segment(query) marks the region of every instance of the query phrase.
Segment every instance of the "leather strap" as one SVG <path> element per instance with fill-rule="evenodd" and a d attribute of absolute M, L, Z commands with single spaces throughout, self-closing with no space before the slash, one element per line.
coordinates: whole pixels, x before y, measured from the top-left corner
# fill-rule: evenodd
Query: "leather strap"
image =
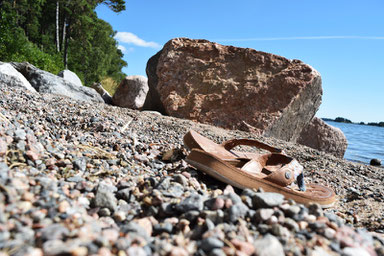
<path fill-rule="evenodd" d="M 225 149 L 229 151 L 230 150 L 237 146 L 242 145 L 249 146 L 253 146 L 267 150 L 273 153 L 283 153 L 283 151 L 282 150 L 268 145 L 261 142 L 255 140 L 245 139 L 232 139 L 234 140 L 229 140 L 224 142 L 221 144 Z"/>

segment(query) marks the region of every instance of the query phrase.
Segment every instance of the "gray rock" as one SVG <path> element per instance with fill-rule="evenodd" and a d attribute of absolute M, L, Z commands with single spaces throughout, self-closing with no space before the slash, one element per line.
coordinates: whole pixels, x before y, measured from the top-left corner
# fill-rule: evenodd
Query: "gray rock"
<path fill-rule="evenodd" d="M 229 208 L 228 215 L 229 221 L 232 223 L 236 222 L 239 218 L 244 218 L 248 210 L 249 210 L 247 206 L 241 202 L 234 205 L 233 205 Z"/>
<path fill-rule="evenodd" d="M 219 239 L 215 237 L 208 237 L 201 241 L 201 243 L 200 248 L 206 252 L 209 252 L 213 250 L 213 249 L 222 248 L 224 246 L 224 242 Z"/>
<path fill-rule="evenodd" d="M 91 88 L 95 89 L 100 95 L 106 104 L 112 104 L 112 97 L 109 93 L 109 92 L 104 89 L 101 83 L 93 83 L 91 86 Z"/>
<path fill-rule="evenodd" d="M 100 186 L 99 185 L 97 192 L 93 201 L 94 206 L 97 207 L 103 208 L 107 208 L 112 211 L 116 211 L 117 207 L 117 200 L 113 193 L 105 188 Z"/>
<path fill-rule="evenodd" d="M 63 78 L 69 82 L 79 87 L 82 87 L 83 85 L 80 79 L 77 75 L 77 74 L 69 70 L 63 70 L 58 73 L 58 76 Z"/>
<path fill-rule="evenodd" d="M 261 208 L 256 211 L 255 218 L 257 222 L 264 222 L 268 220 L 274 214 L 274 210 L 269 208 Z"/>
<path fill-rule="evenodd" d="M 135 109 L 141 109 L 143 106 L 149 89 L 148 84 L 148 78 L 141 76 L 127 76 L 120 84 L 112 98 L 113 104 L 120 107 Z"/>
<path fill-rule="evenodd" d="M 44 242 L 50 240 L 64 240 L 65 237 L 69 234 L 69 230 L 64 226 L 61 224 L 53 224 L 49 226 L 44 228 L 40 231 L 41 233 L 40 239 Z"/>
<path fill-rule="evenodd" d="M 284 197 L 282 194 L 276 193 L 267 192 L 265 193 L 255 193 L 255 195 L 253 197 L 253 203 L 256 209 L 257 208 L 271 208 L 279 205 L 283 203 L 284 199 Z"/>
<path fill-rule="evenodd" d="M 21 87 L 33 92 L 36 92 L 35 88 L 33 88 L 33 87 L 23 75 L 14 68 L 11 64 L 7 63 L 0 62 L 0 84 L 4 84 L 13 87 Z"/>
<path fill-rule="evenodd" d="M 80 87 L 66 80 L 61 77 L 54 75 L 46 71 L 41 70 L 30 64 L 26 62 L 21 63 L 17 63 L 13 62 L 12 66 L 21 73 L 38 92 L 43 93 L 47 93 L 56 94 L 68 97 L 76 100 L 87 101 L 104 102 L 100 95 L 93 89 L 85 86 Z"/>
<path fill-rule="evenodd" d="M 204 200 L 202 196 L 198 194 L 193 194 L 191 195 L 176 205 L 176 210 L 183 213 L 189 211 L 196 210 L 201 211 L 203 208 L 204 204 Z"/>
<path fill-rule="evenodd" d="M 254 242 L 255 254 L 255 255 L 262 256 L 285 256 L 282 244 L 279 241 L 275 236 L 268 234 L 262 238 L 259 239 Z"/>
<path fill-rule="evenodd" d="M 156 234 L 160 234 L 164 232 L 169 234 L 172 233 L 173 227 L 171 223 L 167 222 L 163 223 L 161 223 L 153 225 L 153 232 Z"/>
<path fill-rule="evenodd" d="M 65 255 L 69 254 L 69 251 L 66 245 L 63 241 L 59 240 L 49 240 L 44 243 L 42 247 L 43 249 L 44 255 L 50 256 L 57 255 Z"/>

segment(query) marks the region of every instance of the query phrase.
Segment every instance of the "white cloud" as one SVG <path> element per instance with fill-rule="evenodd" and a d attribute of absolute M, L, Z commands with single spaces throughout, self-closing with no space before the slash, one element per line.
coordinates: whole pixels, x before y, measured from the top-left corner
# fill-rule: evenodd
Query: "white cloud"
<path fill-rule="evenodd" d="M 115 36 L 115 39 L 121 43 L 133 44 L 134 45 L 142 47 L 159 48 L 161 47 L 161 45 L 155 42 L 148 42 L 140 38 L 136 35 L 132 33 L 128 32 L 117 32 Z"/>
<path fill-rule="evenodd" d="M 126 53 L 127 51 L 127 50 L 124 46 L 120 45 L 119 44 L 117 48 L 120 49 L 122 53 Z"/>
<path fill-rule="evenodd" d="M 252 41 L 271 41 L 292 40 L 314 40 L 335 39 L 353 39 L 374 40 L 384 40 L 384 36 L 305 36 L 301 37 L 275 37 L 257 38 L 227 39 L 218 39 L 213 41 L 226 42 L 233 42 Z"/>

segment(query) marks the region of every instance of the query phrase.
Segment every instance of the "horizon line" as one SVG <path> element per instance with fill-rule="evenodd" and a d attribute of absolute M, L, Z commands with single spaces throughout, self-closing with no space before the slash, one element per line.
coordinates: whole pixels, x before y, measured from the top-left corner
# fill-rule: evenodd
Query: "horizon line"
<path fill-rule="evenodd" d="M 274 37 L 254 38 L 248 38 L 228 39 L 217 39 L 212 41 L 230 42 L 234 42 L 253 41 L 269 41 L 290 40 L 317 40 L 338 39 L 351 39 L 372 40 L 384 40 L 384 36 L 298 36 L 294 37 Z"/>

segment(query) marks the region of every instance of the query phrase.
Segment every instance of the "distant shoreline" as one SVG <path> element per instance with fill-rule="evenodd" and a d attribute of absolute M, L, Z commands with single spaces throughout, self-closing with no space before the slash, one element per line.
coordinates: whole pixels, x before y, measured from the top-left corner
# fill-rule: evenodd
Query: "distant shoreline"
<path fill-rule="evenodd" d="M 330 121 L 342 123 L 346 123 L 362 125 L 375 126 L 380 127 L 384 127 L 384 122 L 371 122 L 367 123 L 361 122 L 353 122 L 348 119 L 342 117 L 338 117 L 334 119 L 328 118 L 320 118 L 324 121 Z"/>

